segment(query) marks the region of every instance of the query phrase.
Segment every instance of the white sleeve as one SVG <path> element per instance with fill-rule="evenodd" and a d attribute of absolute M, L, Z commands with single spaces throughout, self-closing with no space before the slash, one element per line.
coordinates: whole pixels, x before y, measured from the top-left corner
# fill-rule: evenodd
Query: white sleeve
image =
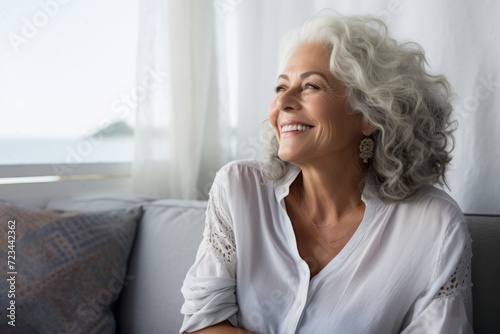
<path fill-rule="evenodd" d="M 434 296 L 421 307 L 416 308 L 414 313 L 410 315 L 410 322 L 401 333 L 405 334 L 428 333 L 443 333 L 458 334 L 473 333 L 472 322 L 471 261 L 472 254 L 470 237 L 464 222 L 460 222 L 453 226 L 444 245 L 436 266 L 434 277 L 436 282 L 442 281 L 439 277 L 448 277 L 444 284 L 440 283 L 440 288 L 432 282 L 428 289 Z"/>
<path fill-rule="evenodd" d="M 185 301 L 181 309 L 184 319 L 180 332 L 192 332 L 228 320 L 237 327 L 236 316 L 238 309 L 235 292 L 236 288 L 236 248 L 231 218 L 228 214 L 227 197 L 224 189 L 226 185 L 224 181 L 224 176 L 218 173 L 211 190 L 206 215 L 206 220 L 203 240 L 198 250 L 195 262 L 188 272 L 183 284 L 181 291 L 184 297 Z"/>

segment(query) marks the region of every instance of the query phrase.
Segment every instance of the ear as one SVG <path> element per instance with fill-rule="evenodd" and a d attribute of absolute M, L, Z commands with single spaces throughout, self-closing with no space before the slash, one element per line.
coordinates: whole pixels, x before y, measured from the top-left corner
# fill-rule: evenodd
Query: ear
<path fill-rule="evenodd" d="M 371 135 L 374 131 L 374 129 L 373 125 L 372 125 L 365 120 L 363 120 L 362 127 L 361 129 L 364 136 L 365 135 L 367 137 Z"/>

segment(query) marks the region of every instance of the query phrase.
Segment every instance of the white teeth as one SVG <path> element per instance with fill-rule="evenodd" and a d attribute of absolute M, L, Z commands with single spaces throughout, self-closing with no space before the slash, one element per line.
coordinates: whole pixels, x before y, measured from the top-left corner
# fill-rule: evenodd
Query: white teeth
<path fill-rule="evenodd" d="M 284 132 L 299 131 L 304 131 L 310 129 L 311 127 L 307 125 L 301 125 L 296 124 L 292 125 L 287 125 L 282 127 L 281 130 L 284 134 Z"/>

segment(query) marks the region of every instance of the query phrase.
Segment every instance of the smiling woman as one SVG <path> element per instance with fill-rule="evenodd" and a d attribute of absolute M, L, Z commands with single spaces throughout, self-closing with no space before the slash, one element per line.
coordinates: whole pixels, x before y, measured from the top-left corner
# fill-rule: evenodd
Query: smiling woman
<path fill-rule="evenodd" d="M 280 70 L 275 96 L 270 106 L 267 138 L 270 149 L 267 161 L 248 160 L 229 163 L 218 172 L 210 194 L 204 238 L 194 263 L 187 275 L 182 290 L 185 300 L 181 311 L 185 316 L 181 331 L 205 333 L 237 333 L 242 330 L 258 333 L 472 333 L 470 260 L 471 256 L 470 238 L 462 211 L 451 197 L 433 186 L 443 180 L 449 160 L 451 134 L 449 85 L 444 77 L 428 74 L 423 53 L 418 46 L 399 43 L 390 37 L 383 22 L 371 17 L 346 17 L 325 15 L 311 19 L 284 39 Z"/>
<path fill-rule="evenodd" d="M 301 161 L 319 163 L 319 160 L 328 161 L 334 160 L 349 164 L 349 160 L 357 161 L 358 157 L 357 149 L 362 138 L 371 134 L 372 129 L 367 122 L 363 123 L 360 114 L 354 114 L 349 112 L 345 87 L 331 74 L 329 66 L 330 53 L 324 45 L 317 43 L 310 43 L 301 47 L 292 55 L 278 81 L 277 93 L 270 108 L 269 119 L 279 143 L 278 157 L 285 161 L 293 161 L 297 165 Z M 290 124 L 297 130 L 299 126 L 301 131 L 290 131 Z"/>
<path fill-rule="evenodd" d="M 337 101 L 331 101 L 335 106 L 334 110 L 344 110 L 342 118 L 335 117 L 334 125 L 341 129 L 344 117 L 362 118 L 363 126 L 362 134 L 366 137 L 373 133 L 377 153 L 385 159 L 375 159 L 368 165 L 367 178 L 368 186 L 385 200 L 403 200 L 417 193 L 429 184 L 445 184 L 445 168 L 451 160 L 452 134 L 455 125 L 451 120 L 451 89 L 445 77 L 429 75 L 425 69 L 425 56 L 419 45 L 409 43 L 399 47 L 394 40 L 387 37 L 379 41 L 374 41 L 380 36 L 376 33 L 388 34 L 384 23 L 374 21 L 367 25 L 352 25 L 346 33 L 342 32 L 344 27 L 339 23 L 316 33 L 317 26 L 312 23 L 304 26 L 300 32 L 290 33 L 284 40 L 281 56 L 281 72 L 286 72 L 303 53 L 307 55 L 304 44 L 309 43 L 309 49 L 316 45 L 317 52 L 329 45 L 328 52 L 324 51 L 320 80 L 323 79 L 323 91 L 337 92 Z M 278 147 L 279 136 L 265 135 L 270 161 L 263 171 L 272 179 L 281 177 L 285 172 L 286 165 L 280 161 L 281 143 Z M 310 73 L 303 73 L 300 77 L 306 88 L 300 95 L 305 103 L 309 103 L 309 90 L 318 91 L 321 85 L 311 85 Z M 283 73 L 279 78 L 275 105 L 280 109 L 282 95 L 286 90 L 280 83 L 289 77 Z M 276 132 L 273 109 L 271 105 L 270 122 Z M 319 67 L 318 63 L 312 62 L 304 66 L 311 68 Z M 328 80 L 334 83 L 331 88 L 328 84 Z M 265 123 L 264 132 L 269 131 Z M 322 58 L 312 57 L 315 61 Z M 315 94 L 312 99 L 321 95 Z"/>

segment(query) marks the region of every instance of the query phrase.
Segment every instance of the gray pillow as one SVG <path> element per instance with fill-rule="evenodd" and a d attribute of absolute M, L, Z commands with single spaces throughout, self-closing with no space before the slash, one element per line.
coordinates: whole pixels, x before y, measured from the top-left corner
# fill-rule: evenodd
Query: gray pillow
<path fill-rule="evenodd" d="M 177 334 L 182 324 L 183 316 L 180 312 L 184 299 L 181 293 L 182 283 L 188 270 L 194 262 L 197 250 L 202 240 L 205 221 L 206 202 L 200 201 L 174 200 L 170 199 L 144 204 L 144 214 L 138 230 L 133 252 L 131 256 L 128 274 L 137 277 L 124 288 L 117 305 L 116 316 L 119 333 L 126 334 L 159 333 L 168 334 Z"/>
<path fill-rule="evenodd" d="M 14 280 L 1 279 L 0 284 L 0 333 L 113 333 L 116 327 L 112 308 L 124 285 L 134 277 L 126 277 L 127 262 L 134 239 L 137 224 L 143 212 L 140 207 L 88 213 L 27 208 L 0 200 L 0 271 L 9 278 L 14 277 Z M 7 258 L 13 248 L 15 252 L 14 266 L 8 267 Z M 12 239 L 8 240 L 9 230 L 15 232 L 15 245 Z M 14 312 L 6 308 L 12 301 L 16 302 Z M 8 324 L 13 320 L 12 313 L 15 313 L 15 327 Z M 9 291 L 13 291 L 11 283 L 15 283 L 15 298 Z"/>

